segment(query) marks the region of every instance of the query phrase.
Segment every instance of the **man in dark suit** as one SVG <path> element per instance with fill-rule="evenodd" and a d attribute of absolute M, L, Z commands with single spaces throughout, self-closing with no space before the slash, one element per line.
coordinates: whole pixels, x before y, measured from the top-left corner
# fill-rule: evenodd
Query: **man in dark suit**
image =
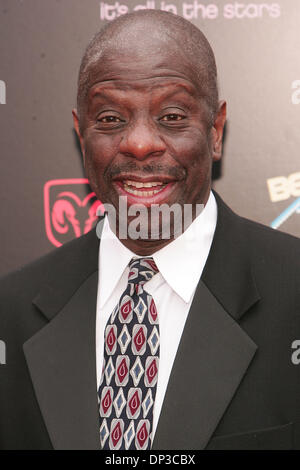
<path fill-rule="evenodd" d="M 0 448 L 8 449 L 97 449 L 111 442 L 106 420 L 108 407 L 103 411 L 103 382 L 110 374 L 103 349 L 107 347 L 106 323 L 115 304 L 132 274 L 128 267 L 131 256 L 152 258 L 159 270 L 144 288 L 157 307 L 160 333 L 160 358 L 152 428 L 152 449 L 292 449 L 300 447 L 300 391 L 299 368 L 292 358 L 294 341 L 300 338 L 299 299 L 299 240 L 235 215 L 211 188 L 211 162 L 220 159 L 227 104 L 218 100 L 215 61 L 210 47 L 201 32 L 180 17 L 157 11 L 144 11 L 118 18 L 97 35 L 88 46 L 80 68 L 78 91 L 78 109 L 73 111 L 75 127 L 81 144 L 85 167 L 91 186 L 101 201 L 116 208 L 116 230 L 112 231 L 106 219 L 100 243 L 95 230 L 3 279 L 0 285 L 0 335 L 7 345 L 7 364 L 0 369 Z M 175 225 L 171 223 L 170 238 L 119 238 L 122 216 L 118 207 L 119 196 L 127 196 L 127 210 L 136 203 L 150 209 L 153 204 L 204 205 L 203 209 L 181 236 L 175 237 Z M 118 404 L 115 398 L 110 407 L 119 423 Z M 129 448 L 130 442 L 125 440 L 126 423 L 120 442 Z M 194 238 L 189 239 L 190 230 L 196 227 Z"/>

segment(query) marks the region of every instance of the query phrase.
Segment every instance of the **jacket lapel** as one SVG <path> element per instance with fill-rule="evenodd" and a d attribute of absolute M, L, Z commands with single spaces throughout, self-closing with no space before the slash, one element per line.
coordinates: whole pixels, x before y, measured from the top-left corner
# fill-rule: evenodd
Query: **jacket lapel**
<path fill-rule="evenodd" d="M 232 317 L 238 321 L 256 302 L 260 300 L 260 295 L 256 285 L 254 273 L 252 267 L 252 262 L 256 258 L 255 247 L 249 240 L 249 235 L 252 225 L 248 225 L 247 219 L 237 216 L 222 200 L 218 194 L 214 192 L 218 208 L 218 218 L 215 233 L 210 251 L 202 276 L 202 280 L 215 297 Z"/>
<path fill-rule="evenodd" d="M 95 336 L 96 302 L 98 272 L 97 271 L 84 282 L 56 317 L 34 336 L 24 344 L 24 350 L 38 402 L 54 449 L 99 449 L 99 424 L 97 400 Z"/>
<path fill-rule="evenodd" d="M 204 449 L 231 400 L 249 365 L 256 350 L 256 346 L 253 342 L 230 316 L 213 296 L 204 283 L 200 280 L 185 327 L 167 389 L 157 430 L 154 438 L 153 449 Z"/>
<path fill-rule="evenodd" d="M 204 449 L 207 445 L 225 411 L 233 398 L 243 377 L 247 370 L 256 351 L 257 346 L 238 324 L 238 320 L 260 299 L 251 267 L 251 256 L 247 242 L 247 232 L 244 222 L 231 211 L 215 193 L 218 205 L 218 221 L 211 250 L 200 282 L 197 288 L 176 356 L 163 404 L 161 413 L 153 444 L 153 449 Z"/>
<path fill-rule="evenodd" d="M 99 449 L 99 427 L 96 374 L 96 349 L 95 344 L 96 306 L 98 275 L 97 266 L 99 241 L 93 232 L 84 237 L 77 253 L 70 249 L 70 257 L 65 253 L 59 274 L 55 263 L 56 278 L 51 280 L 36 297 L 33 302 L 38 309 L 51 321 L 26 342 L 23 347 L 38 403 L 54 449 Z"/>

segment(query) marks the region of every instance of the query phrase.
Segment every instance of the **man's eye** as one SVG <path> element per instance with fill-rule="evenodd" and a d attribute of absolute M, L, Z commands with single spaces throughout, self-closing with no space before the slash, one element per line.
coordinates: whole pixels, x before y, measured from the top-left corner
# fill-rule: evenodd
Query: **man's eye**
<path fill-rule="evenodd" d="M 179 121 L 185 119 L 185 116 L 179 114 L 173 113 L 172 113 L 164 115 L 161 119 L 163 121 Z"/>
<path fill-rule="evenodd" d="M 103 123 L 113 123 L 122 122 L 121 119 L 116 116 L 110 115 L 109 116 L 105 116 L 101 117 L 98 118 L 97 121 Z"/>

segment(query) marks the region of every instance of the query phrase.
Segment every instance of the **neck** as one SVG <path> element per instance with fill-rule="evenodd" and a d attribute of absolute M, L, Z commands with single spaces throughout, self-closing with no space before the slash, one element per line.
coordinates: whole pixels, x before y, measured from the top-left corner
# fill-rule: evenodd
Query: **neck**
<path fill-rule="evenodd" d="M 113 231 L 118 238 L 121 243 L 127 248 L 134 253 L 140 256 L 150 256 L 169 244 L 173 241 L 186 230 L 199 214 L 197 211 L 196 205 L 193 207 L 192 216 L 190 221 L 187 225 L 184 220 L 184 212 L 182 215 L 181 226 L 179 227 L 183 230 L 176 233 L 175 226 L 174 227 L 175 222 L 173 218 L 170 227 L 169 225 L 168 238 L 162 238 L 162 233 L 165 231 L 160 227 L 158 238 L 151 238 L 150 233 L 148 238 L 138 238 L 136 239 L 130 238 L 128 228 L 128 226 L 125 232 L 128 235 L 125 239 L 123 236 L 119 236 L 119 233 L 124 233 L 124 225 L 121 230 L 120 220 L 117 220 L 115 228 Z M 202 203 L 202 208 L 205 207 L 209 197 L 209 191 L 208 191 Z M 151 227 L 151 223 L 148 217 L 147 220 L 147 227 Z M 108 219 L 110 219 L 110 215 L 108 213 Z M 114 228 L 114 223 L 110 226 Z"/>
<path fill-rule="evenodd" d="M 121 243 L 127 248 L 134 253 L 140 256 L 150 256 L 173 241 L 174 237 L 169 239 L 161 240 L 138 240 L 124 239 L 120 239 Z"/>

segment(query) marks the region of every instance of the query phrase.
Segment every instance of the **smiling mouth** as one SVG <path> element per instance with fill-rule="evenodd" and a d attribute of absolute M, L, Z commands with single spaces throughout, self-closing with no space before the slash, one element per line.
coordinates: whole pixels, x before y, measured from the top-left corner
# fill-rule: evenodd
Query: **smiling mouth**
<path fill-rule="evenodd" d="M 149 177 L 147 179 L 133 178 L 128 177 L 119 179 L 114 181 L 120 194 L 127 197 L 129 203 L 142 203 L 148 206 L 152 204 L 159 204 L 165 202 L 168 198 L 176 182 L 175 180 L 170 180 L 169 178 L 155 177 L 154 175 L 153 179 Z"/>
<path fill-rule="evenodd" d="M 130 194 L 134 195 L 138 197 L 150 197 L 161 192 L 167 185 L 168 183 L 159 182 L 159 181 L 144 182 L 128 180 L 124 180 L 123 183 L 122 181 L 124 190 Z"/>

